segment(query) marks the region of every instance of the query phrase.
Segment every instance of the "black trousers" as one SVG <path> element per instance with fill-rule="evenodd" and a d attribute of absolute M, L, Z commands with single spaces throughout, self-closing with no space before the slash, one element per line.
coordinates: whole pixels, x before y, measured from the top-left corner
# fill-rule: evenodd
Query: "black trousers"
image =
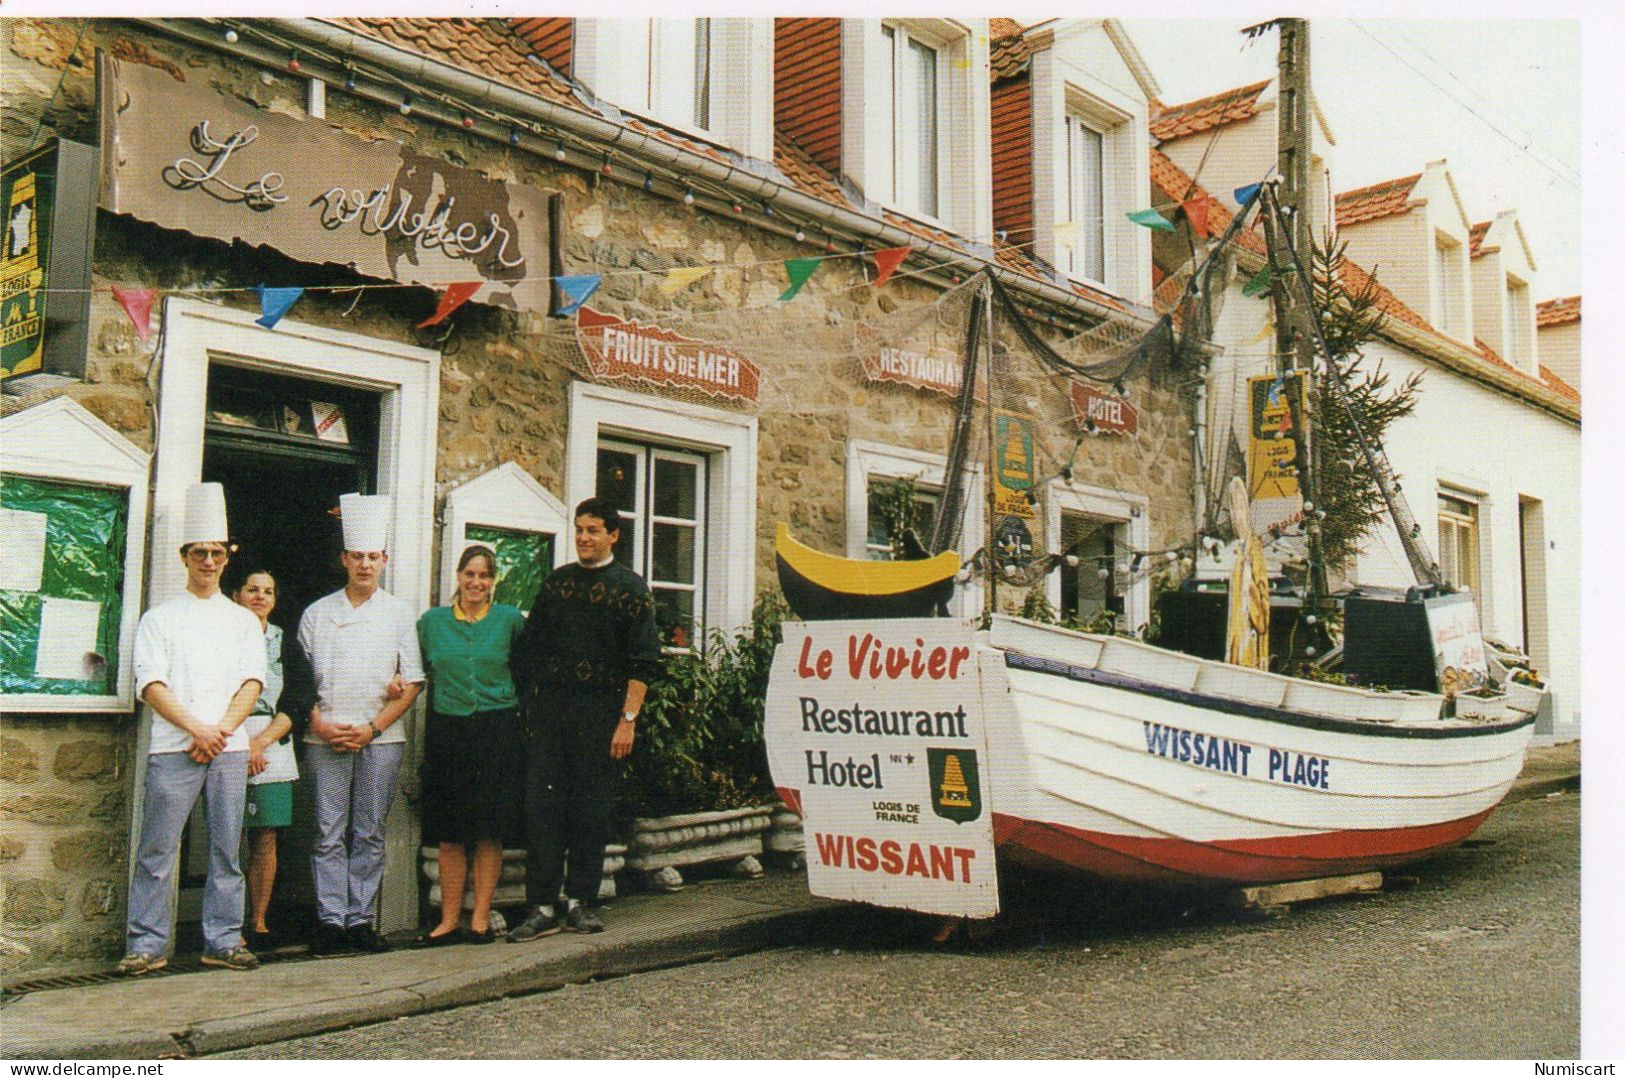
<path fill-rule="evenodd" d="M 531 906 L 555 903 L 562 887 L 567 897 L 595 906 L 603 873 L 604 850 L 612 833 L 610 818 L 619 766 L 610 756 L 610 743 L 624 703 L 625 689 L 546 685 L 537 688 L 529 701 L 526 782 L 527 869 L 526 900 Z M 570 875 L 565 879 L 566 856 Z"/>

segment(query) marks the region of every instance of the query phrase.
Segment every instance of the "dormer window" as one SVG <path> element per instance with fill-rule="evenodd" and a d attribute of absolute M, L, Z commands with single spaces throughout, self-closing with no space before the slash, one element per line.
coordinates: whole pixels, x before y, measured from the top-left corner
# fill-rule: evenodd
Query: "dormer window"
<path fill-rule="evenodd" d="M 1444 332 L 1459 339 L 1466 340 L 1465 309 L 1465 269 L 1461 243 L 1444 233 L 1436 231 L 1430 259 L 1430 286 L 1434 325 Z"/>
<path fill-rule="evenodd" d="M 1503 307 L 1504 317 L 1503 341 L 1507 359 L 1519 367 L 1527 369 L 1533 367 L 1534 355 L 1533 328 L 1533 309 L 1530 301 L 1528 284 L 1509 273 L 1506 278 L 1506 293 Z"/>
<path fill-rule="evenodd" d="M 939 50 L 900 27 L 884 25 L 881 32 L 887 49 L 890 91 L 888 102 L 890 139 L 889 200 L 907 212 L 936 218 L 940 216 L 939 141 L 942 126 L 939 115 L 942 94 Z"/>
<path fill-rule="evenodd" d="M 710 127 L 711 49 L 711 18 L 662 18 L 649 20 L 647 36 L 648 70 L 645 105 L 652 116 L 684 127 L 707 131 Z"/>
<path fill-rule="evenodd" d="M 1070 227 L 1056 233 L 1061 240 L 1056 253 L 1059 266 L 1072 277 L 1097 282 L 1105 282 L 1106 249 L 1105 234 L 1106 210 L 1105 187 L 1105 134 L 1078 113 L 1068 113 L 1065 120 L 1067 175 L 1066 182 L 1066 221 Z"/>

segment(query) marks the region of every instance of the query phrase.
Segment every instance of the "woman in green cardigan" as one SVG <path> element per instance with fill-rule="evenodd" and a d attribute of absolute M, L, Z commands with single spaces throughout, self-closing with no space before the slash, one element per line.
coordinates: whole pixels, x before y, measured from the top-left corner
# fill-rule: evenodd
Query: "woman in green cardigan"
<path fill-rule="evenodd" d="M 520 844 L 524 749 L 518 717 L 518 700 L 509 667 L 510 646 L 525 624 L 519 609 L 492 601 L 496 580 L 496 556 L 488 547 L 477 545 L 465 549 L 458 562 L 456 595 L 451 605 L 427 610 L 418 621 L 419 639 L 431 689 L 421 778 L 423 842 L 437 844 L 442 907 L 439 924 L 418 940 L 425 947 L 460 942 L 491 943 L 495 938 L 489 923 L 491 903 L 499 879 L 504 843 Z M 472 848 L 473 904 L 468 931 L 460 930 L 462 899 Z"/>

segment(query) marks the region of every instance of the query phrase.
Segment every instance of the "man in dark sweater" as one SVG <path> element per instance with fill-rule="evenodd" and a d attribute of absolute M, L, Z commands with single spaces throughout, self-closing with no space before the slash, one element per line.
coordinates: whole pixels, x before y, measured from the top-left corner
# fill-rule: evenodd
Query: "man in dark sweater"
<path fill-rule="evenodd" d="M 511 665 L 524 708 L 529 739 L 526 787 L 528 850 L 526 886 L 530 915 L 508 935 L 509 942 L 524 942 L 561 931 L 596 932 L 604 930 L 596 911 L 619 761 L 630 753 L 646 688 L 657 670 L 660 653 L 652 596 L 641 576 L 614 560 L 614 546 L 621 536 L 618 509 L 602 498 L 589 498 L 575 509 L 575 541 L 579 562 L 554 570 L 540 588 L 524 629 L 513 645 Z"/>

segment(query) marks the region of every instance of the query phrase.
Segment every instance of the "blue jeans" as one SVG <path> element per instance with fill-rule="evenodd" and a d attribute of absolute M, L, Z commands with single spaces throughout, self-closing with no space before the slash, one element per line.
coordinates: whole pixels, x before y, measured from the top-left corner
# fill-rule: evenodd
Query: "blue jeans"
<path fill-rule="evenodd" d="M 171 892 L 184 826 L 201 792 L 204 798 L 209 838 L 209 861 L 202 910 L 204 945 L 210 952 L 228 952 L 240 946 L 244 901 L 244 881 L 239 859 L 247 781 L 247 751 L 223 752 L 207 764 L 197 764 L 182 751 L 148 756 L 141 830 L 129 887 L 126 953 L 164 954 L 169 948 L 172 917 Z"/>

